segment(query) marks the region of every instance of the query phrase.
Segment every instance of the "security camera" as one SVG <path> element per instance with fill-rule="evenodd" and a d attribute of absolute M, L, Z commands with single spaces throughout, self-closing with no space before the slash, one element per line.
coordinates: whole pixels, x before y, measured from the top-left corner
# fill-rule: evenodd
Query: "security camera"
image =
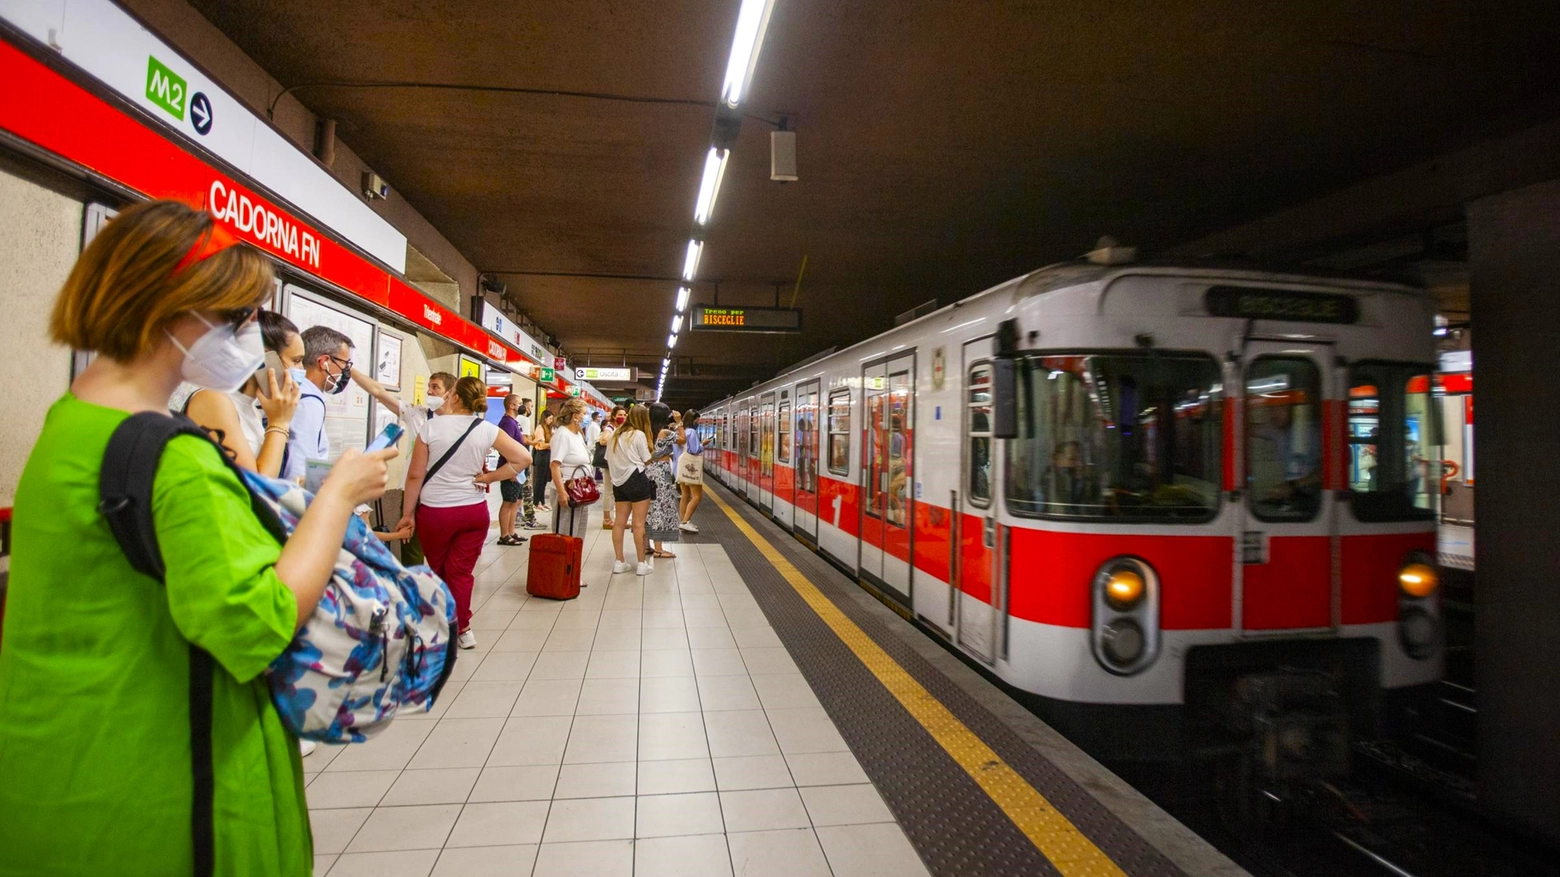
<path fill-rule="evenodd" d="M 364 171 L 362 175 L 362 182 L 363 194 L 368 200 L 383 199 L 388 197 L 391 187 L 378 175 L 370 171 Z"/>

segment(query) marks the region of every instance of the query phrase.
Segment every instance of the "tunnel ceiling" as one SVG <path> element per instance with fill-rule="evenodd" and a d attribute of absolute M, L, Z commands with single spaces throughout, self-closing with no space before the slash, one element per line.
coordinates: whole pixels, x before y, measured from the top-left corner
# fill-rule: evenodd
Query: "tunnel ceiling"
<path fill-rule="evenodd" d="M 694 298 L 746 304 L 795 303 L 806 312 L 803 336 L 684 335 L 677 352 L 694 374 L 668 383 L 672 402 L 702 403 L 830 345 L 852 343 L 890 326 L 894 315 L 934 298 L 946 304 L 1040 265 L 1078 255 L 1104 233 L 1151 252 L 1472 142 L 1560 115 L 1560 3 L 1322 0 L 1273 2 L 974 2 L 777 0 L 742 131 L 724 181 Z M 284 84 L 385 80 L 562 90 L 693 102 L 664 103 L 448 90 L 308 88 L 297 93 L 478 267 L 506 282 L 512 297 L 575 355 L 607 365 L 623 356 L 653 371 L 664 347 L 676 283 L 685 241 L 735 19 L 738 0 L 537 3 L 364 0 L 193 0 L 196 7 Z M 769 181 L 769 130 L 784 115 L 798 132 L 798 183 Z"/>

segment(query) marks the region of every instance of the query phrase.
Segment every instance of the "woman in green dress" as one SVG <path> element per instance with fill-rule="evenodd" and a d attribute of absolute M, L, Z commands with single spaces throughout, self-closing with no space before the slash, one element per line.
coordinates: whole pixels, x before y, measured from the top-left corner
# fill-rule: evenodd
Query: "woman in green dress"
<path fill-rule="evenodd" d="M 10 582 L 0 658 L 0 875 L 183 875 L 194 871 L 189 715 L 189 645 L 196 644 L 213 657 L 214 874 L 227 875 L 309 875 L 312 849 L 297 740 L 283 729 L 262 674 L 312 612 L 327 583 L 353 509 L 384 492 L 388 452 L 343 455 L 284 548 L 268 535 L 250 511 L 248 494 L 208 440 L 181 435 L 166 446 L 154 484 L 153 517 L 166 568 L 166 585 L 133 571 L 97 508 L 102 457 L 112 431 L 133 412 L 162 411 L 182 378 L 224 392 L 239 386 L 259 365 L 252 325 L 256 308 L 272 294 L 272 275 L 268 260 L 214 224 L 211 216 L 170 201 L 130 207 L 105 227 L 84 251 L 55 303 L 50 330 L 57 342 L 98 354 L 50 411 L 15 492 Z"/>

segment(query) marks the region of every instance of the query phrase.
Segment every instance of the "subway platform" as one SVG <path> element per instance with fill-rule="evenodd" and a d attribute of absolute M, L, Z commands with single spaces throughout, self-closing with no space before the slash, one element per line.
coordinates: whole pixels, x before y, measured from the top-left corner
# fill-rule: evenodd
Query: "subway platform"
<path fill-rule="evenodd" d="M 649 576 L 611 575 L 612 547 L 593 509 L 581 598 L 563 603 L 526 597 L 526 547 L 487 546 L 478 567 L 475 625 L 479 647 L 462 654 L 451 682 L 432 713 L 404 716 L 367 745 L 321 747 L 304 761 L 319 875 L 523 875 L 837 877 L 936 875 L 1236 875 L 1244 872 L 937 645 L 722 488 L 711 485 L 698 515 L 699 535 L 686 535 Z"/>

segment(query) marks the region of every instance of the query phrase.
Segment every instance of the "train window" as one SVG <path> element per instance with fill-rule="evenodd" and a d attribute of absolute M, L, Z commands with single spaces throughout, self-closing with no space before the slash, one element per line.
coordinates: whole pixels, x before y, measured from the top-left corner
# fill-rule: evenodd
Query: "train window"
<path fill-rule="evenodd" d="M 837 474 L 848 474 L 851 407 L 849 390 L 841 390 L 830 393 L 829 398 L 828 424 L 828 466 L 830 471 Z"/>
<path fill-rule="evenodd" d="M 968 498 L 974 505 L 985 507 L 990 504 L 992 473 L 992 368 L 983 364 L 971 369 L 967 393 L 967 430 L 969 437 L 968 470 L 966 474 L 966 490 Z"/>
<path fill-rule="evenodd" d="M 1005 492 L 1009 508 L 1019 515 L 1079 519 L 1192 522 L 1211 519 L 1217 513 L 1222 479 L 1222 388 L 1220 367 L 1212 357 L 1194 354 L 1136 353 L 1031 356 L 1019 362 L 1019 438 L 1009 441 Z"/>
<path fill-rule="evenodd" d="M 1321 383 L 1319 370 L 1313 361 L 1304 357 L 1259 357 L 1252 362 L 1246 372 L 1246 470 L 1251 512 L 1262 521 L 1309 521 L 1319 512 L 1322 493 Z"/>
<path fill-rule="evenodd" d="M 907 527 L 907 512 L 911 499 L 909 495 L 912 459 L 910 411 L 911 399 L 909 372 L 898 372 L 890 375 L 888 401 L 888 445 L 886 454 L 888 483 L 886 518 L 889 523 L 901 527 Z"/>
<path fill-rule="evenodd" d="M 1440 456 L 1439 419 L 1435 416 L 1431 366 L 1399 363 L 1361 362 L 1351 369 L 1348 407 L 1349 475 L 1352 508 L 1357 519 L 1368 521 L 1430 520 L 1438 513 Z"/>
<path fill-rule="evenodd" d="M 779 406 L 778 437 L 779 441 L 778 456 L 778 461 L 782 463 L 791 463 L 792 447 L 791 420 L 791 403 L 787 401 L 782 401 Z"/>
<path fill-rule="evenodd" d="M 818 443 L 817 427 L 818 395 L 814 390 L 799 396 L 798 401 L 796 430 L 797 484 L 799 490 L 809 493 L 816 493 L 817 489 L 816 479 L 817 475 Z"/>

